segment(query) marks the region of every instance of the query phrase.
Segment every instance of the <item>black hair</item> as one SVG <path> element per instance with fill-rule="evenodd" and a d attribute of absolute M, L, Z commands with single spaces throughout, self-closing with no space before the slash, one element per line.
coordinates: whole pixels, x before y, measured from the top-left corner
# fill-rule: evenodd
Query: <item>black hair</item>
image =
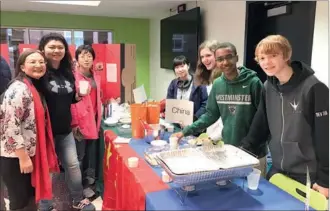
<path fill-rule="evenodd" d="M 63 59 L 61 60 L 59 70 L 60 68 L 63 72 L 64 70 L 63 74 L 66 78 L 72 82 L 74 81 L 74 77 L 72 71 L 72 57 L 70 53 L 68 44 L 64 37 L 61 34 L 57 33 L 51 33 L 44 35 L 41 39 L 39 43 L 38 49 L 44 53 L 45 47 L 50 41 L 54 40 L 62 42 L 65 48 L 65 54 Z M 48 61 L 47 64 L 47 68 L 53 68 L 51 62 Z"/>
<path fill-rule="evenodd" d="M 91 47 L 93 46 L 87 45 L 81 45 L 76 49 L 75 54 L 75 58 L 78 62 L 78 58 L 80 54 L 84 51 L 86 51 L 92 54 L 93 60 L 95 60 L 95 52 L 93 48 Z"/>
<path fill-rule="evenodd" d="M 190 62 L 189 62 L 188 58 L 187 58 L 183 55 L 179 55 L 181 56 L 176 56 L 173 60 L 173 68 L 172 68 L 175 73 L 175 67 L 181 65 L 183 65 L 188 64 L 186 65 L 190 66 Z"/>
<path fill-rule="evenodd" d="M 234 54 L 235 57 L 237 55 L 237 51 L 235 45 L 231 44 L 233 43 L 227 42 L 222 42 L 224 43 L 220 43 L 217 47 L 216 50 L 220 49 L 229 48 Z"/>

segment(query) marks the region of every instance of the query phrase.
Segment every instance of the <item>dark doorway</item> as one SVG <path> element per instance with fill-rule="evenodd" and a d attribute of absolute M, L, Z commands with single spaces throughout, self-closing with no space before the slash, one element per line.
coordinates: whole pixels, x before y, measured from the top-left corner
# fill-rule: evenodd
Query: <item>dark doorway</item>
<path fill-rule="evenodd" d="M 313 40 L 314 27 L 316 3 L 315 1 L 298 1 L 300 2 L 280 1 L 254 2 L 249 1 L 246 6 L 246 21 L 245 56 L 244 64 L 248 67 L 256 71 L 260 79 L 264 82 L 266 79 L 266 75 L 255 61 L 254 56 L 255 47 L 260 40 L 269 35 L 276 34 L 284 35 L 288 39 L 292 46 L 293 50 L 292 60 L 299 60 L 304 62 L 309 65 L 311 65 L 311 61 Z M 268 17 L 267 10 L 286 6 L 286 13 L 284 14 Z"/>

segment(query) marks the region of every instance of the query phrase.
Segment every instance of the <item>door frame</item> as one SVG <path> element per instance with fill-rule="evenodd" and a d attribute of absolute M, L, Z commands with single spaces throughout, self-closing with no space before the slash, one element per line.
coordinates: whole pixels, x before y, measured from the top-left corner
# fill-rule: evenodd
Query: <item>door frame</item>
<path fill-rule="evenodd" d="M 300 2 L 290 1 L 246 1 L 246 7 L 245 20 L 245 24 L 244 41 L 244 55 L 243 64 L 246 65 L 246 59 L 247 41 L 249 30 L 248 31 L 249 27 L 249 9 L 250 5 L 255 4 L 264 4 L 270 2 L 279 3 L 280 6 L 290 4 L 298 3 Z"/>

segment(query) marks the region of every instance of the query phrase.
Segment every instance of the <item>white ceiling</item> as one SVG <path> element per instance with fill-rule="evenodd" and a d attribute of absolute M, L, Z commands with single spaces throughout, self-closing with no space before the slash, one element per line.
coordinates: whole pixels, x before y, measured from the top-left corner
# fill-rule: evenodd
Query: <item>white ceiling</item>
<path fill-rule="evenodd" d="M 152 18 L 159 17 L 159 15 L 168 12 L 170 15 L 170 9 L 175 8 L 180 4 L 187 2 L 187 0 L 120 0 L 102 0 L 98 7 L 88 6 L 67 5 L 53 4 L 33 2 L 29 2 L 29 0 L 1 0 L 1 11 L 31 11 L 52 12 L 59 13 L 76 14 L 92 16 L 124 17 L 137 18 Z"/>

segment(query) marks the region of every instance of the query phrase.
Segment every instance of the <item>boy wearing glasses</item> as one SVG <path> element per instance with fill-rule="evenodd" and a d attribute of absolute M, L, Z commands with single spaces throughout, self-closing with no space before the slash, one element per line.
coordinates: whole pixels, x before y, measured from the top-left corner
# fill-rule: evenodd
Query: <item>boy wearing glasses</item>
<path fill-rule="evenodd" d="M 215 122 L 221 117 L 223 122 L 222 138 L 225 144 L 230 144 L 236 146 L 241 146 L 241 141 L 247 134 L 259 104 L 263 85 L 255 72 L 245 67 L 237 67 L 238 57 L 236 47 L 232 44 L 227 42 L 220 44 L 215 52 L 216 56 L 216 65 L 224 74 L 215 80 L 210 93 L 207 104 L 206 111 L 200 118 L 191 125 L 184 128 L 182 132 L 172 134 L 180 139 L 184 136 L 192 135 L 195 132 L 204 130 Z M 265 157 L 266 153 L 266 148 L 265 145 L 260 147 L 256 153 L 261 160 L 260 165 L 261 170 L 265 173 L 266 165 Z"/>
<path fill-rule="evenodd" d="M 260 41 L 255 50 L 255 59 L 263 70 L 268 76 L 259 106 L 247 137 L 242 142 L 244 148 L 251 151 L 263 144 L 270 134 L 271 139 L 269 143 L 269 147 L 272 157 L 273 165 L 267 176 L 268 179 L 276 173 L 281 173 L 306 185 L 306 172 L 308 167 L 310 174 L 312 187 L 327 197 L 329 193 L 329 115 L 329 88 L 314 76 L 314 71 L 307 65 L 298 61 L 291 62 L 292 49 L 288 40 L 284 37 L 280 35 L 271 35 Z"/>

